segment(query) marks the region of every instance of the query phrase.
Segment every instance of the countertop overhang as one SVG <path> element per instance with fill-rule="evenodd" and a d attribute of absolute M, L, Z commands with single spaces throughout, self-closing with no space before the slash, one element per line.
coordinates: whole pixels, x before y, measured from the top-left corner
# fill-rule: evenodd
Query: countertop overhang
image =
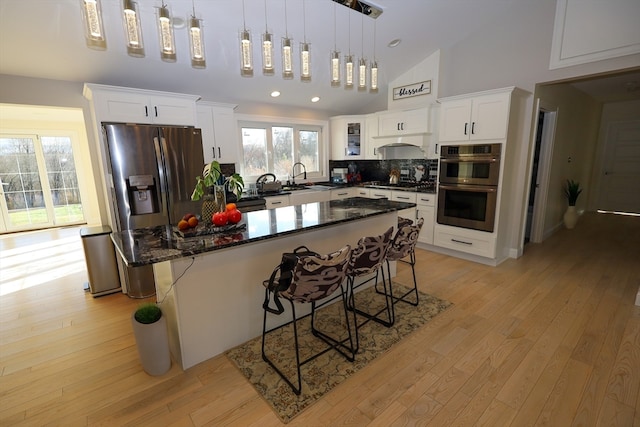
<path fill-rule="evenodd" d="M 372 199 L 359 197 L 313 203 L 244 213 L 242 223 L 246 226 L 242 230 L 192 237 L 181 237 L 176 234 L 174 226 L 160 226 L 112 233 L 111 237 L 119 254 L 127 265 L 133 267 L 152 264 L 252 243 L 352 221 L 396 211 L 416 207 L 414 203 L 397 202 L 386 199 Z"/>

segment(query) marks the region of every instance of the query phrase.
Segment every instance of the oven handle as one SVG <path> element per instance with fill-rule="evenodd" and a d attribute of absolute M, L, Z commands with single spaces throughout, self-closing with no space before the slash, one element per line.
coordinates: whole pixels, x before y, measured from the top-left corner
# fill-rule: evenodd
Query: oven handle
<path fill-rule="evenodd" d="M 497 191 L 497 187 L 493 186 L 489 186 L 467 185 L 446 185 L 440 184 L 438 188 L 445 190 L 461 190 L 475 192 L 492 192 L 492 193 Z"/>
<path fill-rule="evenodd" d="M 455 158 L 441 158 L 440 161 L 442 163 L 461 163 L 465 162 L 482 163 L 494 163 L 499 161 L 498 157 L 486 158 L 480 158 L 476 157 L 472 158 L 465 158 L 457 157 Z"/>

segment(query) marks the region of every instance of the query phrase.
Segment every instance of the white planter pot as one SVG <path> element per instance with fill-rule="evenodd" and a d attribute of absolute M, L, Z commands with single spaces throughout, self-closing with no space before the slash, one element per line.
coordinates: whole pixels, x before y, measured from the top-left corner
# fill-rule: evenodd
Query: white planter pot
<path fill-rule="evenodd" d="M 577 211 L 575 206 L 568 206 L 568 207 L 563 217 L 564 224 L 567 229 L 572 229 L 575 227 L 578 217 Z"/>
<path fill-rule="evenodd" d="M 156 376 L 165 374 L 171 368 L 171 363 L 168 334 L 166 320 L 164 314 L 157 322 L 150 324 L 143 324 L 136 321 L 134 317 L 135 311 L 132 315 L 132 325 L 140 360 L 144 370 L 150 375 Z"/>

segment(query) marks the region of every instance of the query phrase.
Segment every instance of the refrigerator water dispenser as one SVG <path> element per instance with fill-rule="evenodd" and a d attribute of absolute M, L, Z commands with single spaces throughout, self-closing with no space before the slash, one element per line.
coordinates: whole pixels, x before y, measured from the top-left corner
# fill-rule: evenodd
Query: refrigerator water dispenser
<path fill-rule="evenodd" d="M 157 195 L 157 190 L 155 184 L 153 175 L 136 175 L 134 176 L 129 176 L 127 184 L 131 210 L 133 215 L 137 215 L 157 213 L 160 211 Z"/>

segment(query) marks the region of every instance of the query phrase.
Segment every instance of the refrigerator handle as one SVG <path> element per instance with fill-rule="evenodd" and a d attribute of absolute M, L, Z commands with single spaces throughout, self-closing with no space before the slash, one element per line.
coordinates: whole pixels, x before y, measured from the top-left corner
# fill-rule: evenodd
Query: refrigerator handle
<path fill-rule="evenodd" d="M 160 182 L 159 185 L 160 189 L 161 197 L 162 214 L 168 217 L 169 208 L 168 205 L 168 198 L 167 189 L 168 189 L 165 163 L 164 152 L 166 152 L 166 142 L 164 137 L 154 136 L 154 145 L 156 154 L 157 164 Z"/>

